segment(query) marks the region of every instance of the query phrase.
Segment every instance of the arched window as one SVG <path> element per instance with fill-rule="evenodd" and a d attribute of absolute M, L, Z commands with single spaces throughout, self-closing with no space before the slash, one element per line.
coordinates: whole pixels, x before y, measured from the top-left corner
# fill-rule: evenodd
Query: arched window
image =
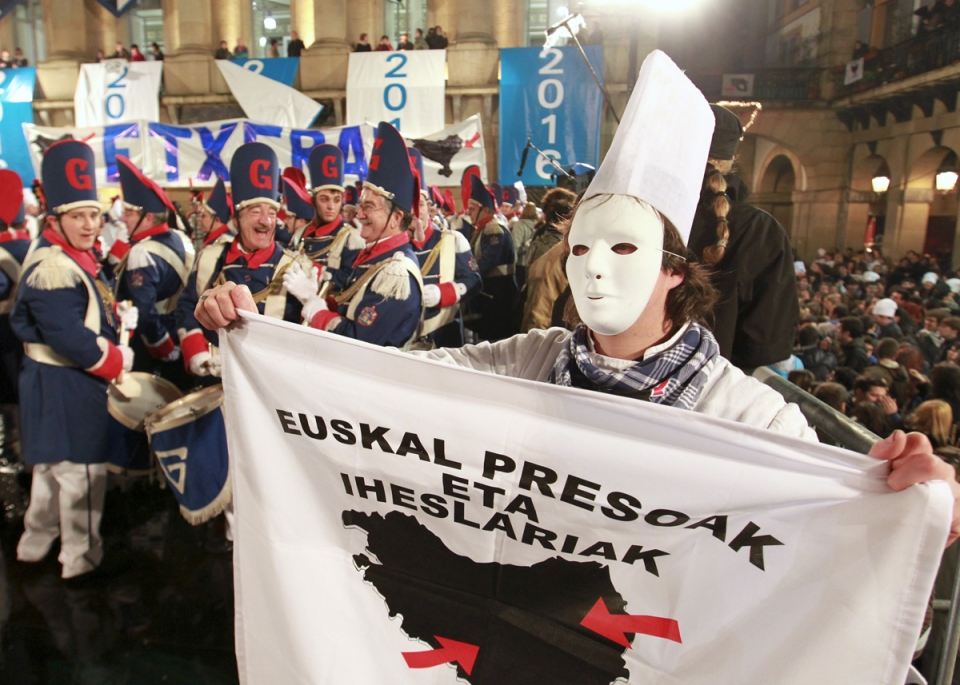
<path fill-rule="evenodd" d="M 156 42 L 162 50 L 164 46 L 163 13 L 161 6 L 161 0 L 140 0 L 139 4 L 127 13 L 129 24 L 130 43 L 138 45 L 139 49 L 148 59 L 152 59 L 150 47 L 152 43 Z"/>

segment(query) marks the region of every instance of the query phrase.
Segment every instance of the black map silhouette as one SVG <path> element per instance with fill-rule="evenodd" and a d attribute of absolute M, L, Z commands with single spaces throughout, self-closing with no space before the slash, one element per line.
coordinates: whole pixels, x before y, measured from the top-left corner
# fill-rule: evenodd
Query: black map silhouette
<path fill-rule="evenodd" d="M 344 510 L 343 525 L 360 528 L 367 533 L 367 550 L 379 563 L 362 553 L 354 556 L 355 563 L 387 603 L 390 618 L 401 614 L 403 633 L 439 649 L 438 636 L 479 646 L 479 652 L 470 676 L 457 664 L 457 676 L 475 685 L 605 685 L 629 676 L 623 657 L 624 648 L 582 627 L 580 623 L 601 596 L 612 613 L 623 613 L 626 603 L 611 582 L 608 568 L 596 562 L 575 562 L 555 557 L 527 567 L 494 563 L 479 563 L 450 551 L 442 541 L 414 518 L 395 511 L 384 515 Z M 410 652 L 423 649 L 412 644 Z"/>

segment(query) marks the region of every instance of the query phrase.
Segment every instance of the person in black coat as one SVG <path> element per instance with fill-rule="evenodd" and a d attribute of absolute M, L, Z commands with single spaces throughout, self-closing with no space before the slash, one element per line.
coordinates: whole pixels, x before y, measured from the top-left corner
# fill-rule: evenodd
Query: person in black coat
<path fill-rule="evenodd" d="M 722 354 L 736 366 L 748 370 L 785 360 L 792 354 L 795 334 L 800 315 L 791 245 L 786 231 L 771 215 L 746 203 L 748 191 L 743 181 L 730 172 L 737 147 L 744 130 L 737 116 L 723 107 L 712 105 L 717 122 L 711 147 L 701 200 L 694 219 L 689 245 L 698 260 L 711 267 L 714 285 L 722 294 L 715 312 L 714 332 Z"/>

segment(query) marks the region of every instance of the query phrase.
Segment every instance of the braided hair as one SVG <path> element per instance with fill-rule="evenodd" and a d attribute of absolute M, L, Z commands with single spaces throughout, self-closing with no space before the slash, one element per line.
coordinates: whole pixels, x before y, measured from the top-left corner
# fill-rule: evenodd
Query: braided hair
<path fill-rule="evenodd" d="M 730 236 L 729 226 L 727 219 L 731 206 L 727 193 L 728 185 L 724 175 L 732 170 L 732 160 L 708 160 L 704 183 L 704 190 L 708 195 L 712 195 L 712 208 L 716 217 L 716 225 L 717 241 L 715 245 L 704 248 L 702 260 L 706 265 L 715 265 L 723 259 Z"/>

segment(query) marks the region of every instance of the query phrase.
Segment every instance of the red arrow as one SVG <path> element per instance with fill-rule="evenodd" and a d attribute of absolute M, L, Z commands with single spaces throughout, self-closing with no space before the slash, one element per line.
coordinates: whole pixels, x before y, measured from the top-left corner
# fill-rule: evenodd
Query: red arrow
<path fill-rule="evenodd" d="M 632 648 L 624 633 L 634 633 L 654 636 L 682 643 L 678 621 L 671 619 L 641 615 L 611 615 L 601 597 L 581 622 L 582 626 L 620 645 Z"/>
<path fill-rule="evenodd" d="M 480 647 L 478 646 L 437 636 L 433 636 L 443 647 L 425 652 L 403 652 L 402 654 L 409 668 L 415 669 L 435 667 L 442 664 L 456 662 L 463 668 L 467 675 L 471 675 Z"/>

